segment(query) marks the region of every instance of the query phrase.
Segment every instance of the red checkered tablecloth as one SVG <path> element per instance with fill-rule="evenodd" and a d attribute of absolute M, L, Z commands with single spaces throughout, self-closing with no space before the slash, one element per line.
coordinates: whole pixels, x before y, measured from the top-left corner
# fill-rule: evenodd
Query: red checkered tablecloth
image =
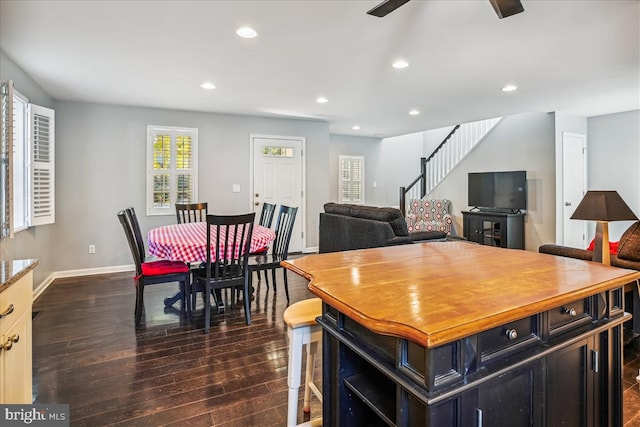
<path fill-rule="evenodd" d="M 206 242 L 207 234 L 205 222 L 176 224 L 154 228 L 148 232 L 148 241 L 149 253 L 154 256 L 175 261 L 192 262 L 197 262 L 206 261 Z M 254 252 L 269 245 L 275 238 L 275 234 L 271 229 L 258 225 L 254 225 L 250 251 Z M 212 235 L 212 243 L 215 243 L 215 236 Z M 215 233 L 215 227 L 211 229 Z"/>

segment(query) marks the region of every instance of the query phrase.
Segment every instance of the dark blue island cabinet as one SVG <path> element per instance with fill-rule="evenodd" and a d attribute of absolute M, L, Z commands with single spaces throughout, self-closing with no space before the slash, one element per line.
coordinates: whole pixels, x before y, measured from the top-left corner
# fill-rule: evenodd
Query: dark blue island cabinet
<path fill-rule="evenodd" d="M 624 312 L 623 285 L 640 277 L 640 273 L 594 263 L 529 252 L 474 245 L 463 242 L 434 242 L 430 243 L 307 256 L 286 262 L 285 267 L 309 279 L 309 289 L 323 300 L 323 314 L 317 320 L 323 329 L 323 425 L 328 426 L 562 426 L 622 426 L 622 325 L 631 315 Z"/>

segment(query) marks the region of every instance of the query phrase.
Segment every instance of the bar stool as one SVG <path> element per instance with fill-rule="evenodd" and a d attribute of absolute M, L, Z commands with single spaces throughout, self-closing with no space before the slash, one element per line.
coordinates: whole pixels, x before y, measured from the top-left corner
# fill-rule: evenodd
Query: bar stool
<path fill-rule="evenodd" d="M 317 346 L 322 337 L 321 327 L 314 320 L 322 314 L 322 301 L 318 298 L 312 298 L 291 304 L 284 312 L 284 322 L 286 323 L 289 342 L 288 375 L 288 407 L 287 426 L 297 426 L 298 393 L 301 382 L 302 354 L 303 345 L 306 345 L 307 359 L 305 377 L 305 388 L 303 406 L 303 412 L 310 412 L 310 391 L 322 402 L 322 394 L 313 382 L 313 371 Z"/>

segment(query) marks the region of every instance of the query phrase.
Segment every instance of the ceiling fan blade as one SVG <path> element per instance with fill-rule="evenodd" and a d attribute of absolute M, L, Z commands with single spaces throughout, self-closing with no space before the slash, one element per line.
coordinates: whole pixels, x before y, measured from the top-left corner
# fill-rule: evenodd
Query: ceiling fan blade
<path fill-rule="evenodd" d="M 410 0 L 385 0 L 367 12 L 367 14 L 378 17 L 383 17 L 390 13 L 409 1 Z"/>
<path fill-rule="evenodd" d="M 523 12 L 524 10 L 520 0 L 489 0 L 495 11 L 500 19 L 514 15 Z"/>

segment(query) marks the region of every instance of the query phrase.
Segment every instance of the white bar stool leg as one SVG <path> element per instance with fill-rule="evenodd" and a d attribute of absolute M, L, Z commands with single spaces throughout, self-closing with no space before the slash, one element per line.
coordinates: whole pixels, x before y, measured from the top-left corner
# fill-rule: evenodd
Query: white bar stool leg
<path fill-rule="evenodd" d="M 301 378 L 302 359 L 303 337 L 302 328 L 288 329 L 289 341 L 289 350 L 288 373 L 287 384 L 288 382 L 288 405 L 287 426 L 297 426 L 297 420 L 298 396 Z"/>
<path fill-rule="evenodd" d="M 307 356 L 306 364 L 305 385 L 304 393 L 303 410 L 305 413 L 309 413 L 311 409 L 310 406 L 310 398 L 311 388 L 310 386 L 313 380 L 313 375 L 315 363 L 315 358 L 317 350 L 317 344 L 316 340 L 306 344 Z"/>

